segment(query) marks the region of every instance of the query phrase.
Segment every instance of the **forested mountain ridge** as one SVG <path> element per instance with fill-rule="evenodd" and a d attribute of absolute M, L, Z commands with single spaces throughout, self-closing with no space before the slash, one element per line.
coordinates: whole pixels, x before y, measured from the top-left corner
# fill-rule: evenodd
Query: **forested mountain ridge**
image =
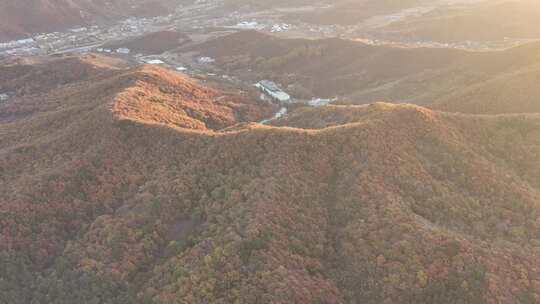
<path fill-rule="evenodd" d="M 472 303 L 535 303 L 540 295 L 539 211 L 540 185 L 540 117 L 535 114 L 488 116 L 449 114 L 410 105 L 375 104 L 364 106 L 333 106 L 299 109 L 269 126 L 241 124 L 268 110 L 262 105 L 225 94 L 221 106 L 212 97 L 216 89 L 205 88 L 177 74 L 153 67 L 111 69 L 109 76 L 68 82 L 41 95 L 22 94 L 0 107 L 0 224 L 0 303 Z M 257 115 L 235 121 L 222 118 L 247 108 Z"/>

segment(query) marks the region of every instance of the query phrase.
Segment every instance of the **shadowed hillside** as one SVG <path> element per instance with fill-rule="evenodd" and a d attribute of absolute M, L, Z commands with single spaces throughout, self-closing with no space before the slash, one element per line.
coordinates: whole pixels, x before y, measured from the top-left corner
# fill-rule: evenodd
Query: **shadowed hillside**
<path fill-rule="evenodd" d="M 452 49 L 405 48 L 386 46 L 372 46 L 357 42 L 338 39 L 306 40 L 300 39 L 282 39 L 252 31 L 244 31 L 185 48 L 217 59 L 217 65 L 227 73 L 235 73 L 247 79 L 272 79 L 281 84 L 295 97 L 302 98 L 339 96 L 342 104 L 364 104 L 382 100 L 413 103 L 447 111 L 479 114 L 534 113 L 540 112 L 539 93 L 535 85 L 540 73 L 539 43 L 532 43 L 503 51 L 481 52 L 470 52 Z"/>
<path fill-rule="evenodd" d="M 190 41 L 190 39 L 187 35 L 172 31 L 160 31 L 123 41 L 112 42 L 105 45 L 107 47 L 111 49 L 115 49 L 123 47 L 130 49 L 131 52 L 146 54 L 160 54 L 166 51 L 177 48 Z"/>
<path fill-rule="evenodd" d="M 462 51 L 443 49 L 410 49 L 387 47 L 376 47 L 357 42 L 335 38 L 318 40 L 296 39 L 283 39 L 253 31 L 243 31 L 193 46 L 186 47 L 187 52 L 193 50 L 217 59 L 219 65 L 228 72 L 244 73 L 247 69 L 252 69 L 256 75 L 251 76 L 268 77 L 287 85 L 292 84 L 301 86 L 314 95 L 330 97 L 337 95 L 350 95 L 364 89 L 374 88 L 395 82 L 412 75 L 419 75 L 430 70 L 440 70 L 471 54 Z"/>
<path fill-rule="evenodd" d="M 13 62 L 8 62 L 0 67 L 0 92 L 7 92 L 13 95 L 19 96 L 45 93 L 67 84 L 71 84 L 76 82 L 94 80 L 109 76 L 115 71 L 129 67 L 125 62 L 113 58 L 94 55 L 86 55 L 78 57 L 52 58 L 44 57 L 16 60 Z"/>
<path fill-rule="evenodd" d="M 234 125 L 229 112 L 263 108 L 245 101 L 238 110 L 236 102 L 221 103 L 213 98 L 216 90 L 200 87 L 188 79 L 154 67 L 138 67 L 113 72 L 108 78 L 66 84 L 39 98 L 21 96 L 0 107 L 0 114 L 25 108 L 24 115 L 0 122 L 0 301 L 10 303 L 530 303 L 540 301 L 539 190 L 540 117 L 536 115 L 480 116 L 448 114 L 410 105 L 335 106 L 299 109 L 273 125 L 243 124 L 222 131 L 209 129 L 214 125 Z"/>

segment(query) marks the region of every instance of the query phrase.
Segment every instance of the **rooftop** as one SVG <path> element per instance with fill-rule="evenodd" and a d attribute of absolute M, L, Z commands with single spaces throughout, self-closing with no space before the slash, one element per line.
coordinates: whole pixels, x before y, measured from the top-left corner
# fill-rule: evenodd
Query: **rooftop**
<path fill-rule="evenodd" d="M 271 81 L 267 80 L 263 80 L 258 83 L 267 89 L 271 91 L 276 92 L 282 91 L 278 86 L 278 85 Z"/>

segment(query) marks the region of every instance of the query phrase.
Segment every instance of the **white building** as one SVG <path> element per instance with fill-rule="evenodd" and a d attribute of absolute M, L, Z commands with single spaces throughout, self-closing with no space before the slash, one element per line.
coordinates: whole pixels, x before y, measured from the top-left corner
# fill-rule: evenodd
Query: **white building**
<path fill-rule="evenodd" d="M 26 38 L 28 39 L 24 39 L 16 40 L 16 42 L 18 45 L 22 45 L 34 43 L 36 41 L 32 38 Z"/>
<path fill-rule="evenodd" d="M 327 99 L 318 98 L 314 98 L 307 103 L 311 106 L 312 106 L 316 107 L 330 104 L 331 103 L 337 101 L 337 98 Z"/>
<path fill-rule="evenodd" d="M 259 88 L 262 92 L 266 94 L 276 101 L 281 102 L 289 102 L 292 100 L 291 99 L 290 95 L 285 92 L 281 89 L 280 89 L 278 85 L 271 81 L 267 80 L 263 80 L 258 83 L 255 86 Z"/>
<path fill-rule="evenodd" d="M 197 60 L 199 64 L 209 64 L 215 62 L 215 59 L 214 59 L 210 57 L 199 57 L 201 58 L 197 58 L 199 59 Z"/>
<path fill-rule="evenodd" d="M 116 53 L 123 54 L 128 54 L 130 53 L 130 49 L 128 48 L 118 48 L 116 51 Z"/>
<path fill-rule="evenodd" d="M 147 60 L 146 62 L 147 64 L 151 64 L 156 65 L 162 64 L 166 63 L 161 60 L 157 59 L 150 59 L 152 60 Z"/>
<path fill-rule="evenodd" d="M 0 94 L 0 102 L 5 101 L 9 98 L 9 95 L 7 94 Z"/>
<path fill-rule="evenodd" d="M 14 48 L 26 46 L 35 44 L 35 40 L 33 38 L 29 38 L 27 39 L 23 39 L 11 41 L 3 43 L 0 43 L 0 49 Z"/>
<path fill-rule="evenodd" d="M 239 23 L 238 23 L 234 26 L 231 27 L 233 28 L 244 29 L 248 29 L 261 30 L 265 28 L 265 25 L 262 25 L 255 21 L 247 22 L 249 21 L 243 21 Z"/>

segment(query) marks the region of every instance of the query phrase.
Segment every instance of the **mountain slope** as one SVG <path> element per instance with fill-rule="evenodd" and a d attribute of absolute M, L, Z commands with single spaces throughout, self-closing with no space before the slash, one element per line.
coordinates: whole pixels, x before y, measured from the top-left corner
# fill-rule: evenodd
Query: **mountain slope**
<path fill-rule="evenodd" d="M 440 70 L 470 55 L 466 52 L 447 49 L 408 49 L 383 46 L 379 47 L 337 38 L 316 40 L 300 39 L 283 39 L 253 31 L 243 31 L 200 44 L 186 47 L 184 51 L 196 51 L 206 56 L 216 58 L 219 66 L 228 71 L 241 73 L 246 70 L 251 69 L 255 72 L 255 76 L 272 78 L 284 84 L 295 84 L 305 88 L 314 95 L 330 97 L 337 95 L 350 95 L 361 89 L 377 87 L 386 83 L 392 83 L 410 75 L 418 75 L 430 70 Z"/>
<path fill-rule="evenodd" d="M 470 52 L 452 49 L 420 48 L 406 48 L 387 46 L 372 46 L 357 42 L 338 39 L 306 40 L 300 39 L 283 39 L 251 31 L 246 31 L 218 38 L 202 44 L 188 46 L 183 49 L 216 58 L 216 65 L 227 73 L 234 73 L 246 79 L 255 80 L 268 78 L 282 84 L 294 97 L 309 99 L 313 97 L 340 97 L 340 104 L 364 104 L 379 101 L 407 102 L 449 111 L 479 114 L 536 113 L 540 111 L 540 104 L 535 101 L 539 98 L 535 84 L 540 74 L 540 43 L 530 43 L 503 51 L 481 52 Z"/>
<path fill-rule="evenodd" d="M 210 117 L 222 118 L 219 104 L 195 103 L 209 109 L 208 117 L 193 114 L 197 109 L 186 96 L 194 96 L 194 101 L 212 94 L 177 76 L 152 67 L 116 71 L 108 78 L 70 83 L 50 92 L 40 99 L 21 95 L 0 108 L 0 113 L 25 107 L 25 115 L 0 122 L 0 211 L 4 216 L 0 218 L 0 300 L 10 303 L 46 302 L 59 303 L 431 303 L 534 303 L 540 296 L 539 210 L 540 168 L 537 161 L 540 151 L 540 117 L 536 115 L 478 116 L 448 114 L 410 105 L 335 106 L 298 110 L 271 126 L 244 124 L 220 131 L 186 124 L 178 105 L 191 119 L 209 125 Z M 152 104 L 152 96 L 159 96 L 170 111 Z"/>
<path fill-rule="evenodd" d="M 82 81 L 90 81 L 110 76 L 112 72 L 119 70 L 128 66 L 125 62 L 112 58 L 93 55 L 87 55 L 78 57 L 68 57 L 59 59 L 43 57 L 27 59 L 10 60 L 14 62 L 7 62 L 0 66 L 0 92 L 18 96 L 40 94 L 46 93 L 63 85 L 69 84 Z"/>
<path fill-rule="evenodd" d="M 71 27 L 83 26 L 97 22 L 109 22 L 121 18 L 132 16 L 138 16 L 147 17 L 167 14 L 168 10 L 165 1 L 147 0 L 140 1 L 136 0 L 117 0 L 113 1 L 95 0 L 58 0 L 54 1 L 42 0 L 13 1 L 7 0 L 2 0 L 0 3 L 0 41 L 3 40 L 15 39 L 36 33 L 49 32 L 64 30 Z"/>
<path fill-rule="evenodd" d="M 125 118 L 180 127 L 207 130 L 224 128 L 240 121 L 250 121 L 271 115 L 272 106 L 255 103 L 241 92 L 229 92 L 202 86 L 186 76 L 154 66 L 129 67 L 127 63 L 107 57 L 91 55 L 80 57 L 69 57 L 57 59 L 45 59 L 36 63 L 11 65 L 0 68 L 0 91 L 10 93 L 15 101 L 1 104 L 3 116 L 24 114 L 27 110 L 42 111 L 54 111 L 62 108 L 59 99 L 64 98 L 77 104 L 86 99 L 94 97 L 98 101 L 105 97 L 115 99 L 111 106 L 114 115 L 120 118 Z"/>
<path fill-rule="evenodd" d="M 189 36 L 178 32 L 170 31 L 160 31 L 123 41 L 118 41 L 108 43 L 104 46 L 111 49 L 115 49 L 123 47 L 130 49 L 132 52 L 144 54 L 160 54 L 168 50 L 174 49 L 181 46 L 181 45 L 190 41 Z"/>
<path fill-rule="evenodd" d="M 316 12 L 293 14 L 289 18 L 292 20 L 299 20 L 313 24 L 334 25 L 354 25 L 359 24 L 372 17 L 384 15 L 394 14 L 406 9 L 409 9 L 428 4 L 433 5 L 435 1 L 428 2 L 424 0 L 404 0 L 400 1 L 390 0 L 344 0 L 331 2 L 331 6 Z"/>
<path fill-rule="evenodd" d="M 537 21 L 540 17 L 540 6 L 538 2 L 533 0 L 497 0 L 495 1 L 479 1 L 479 3 L 462 7 L 442 7 L 424 15 L 400 21 L 378 30 L 377 34 L 389 39 L 408 40 L 426 40 L 443 42 L 488 41 L 501 41 L 511 39 L 540 39 L 540 34 Z"/>

